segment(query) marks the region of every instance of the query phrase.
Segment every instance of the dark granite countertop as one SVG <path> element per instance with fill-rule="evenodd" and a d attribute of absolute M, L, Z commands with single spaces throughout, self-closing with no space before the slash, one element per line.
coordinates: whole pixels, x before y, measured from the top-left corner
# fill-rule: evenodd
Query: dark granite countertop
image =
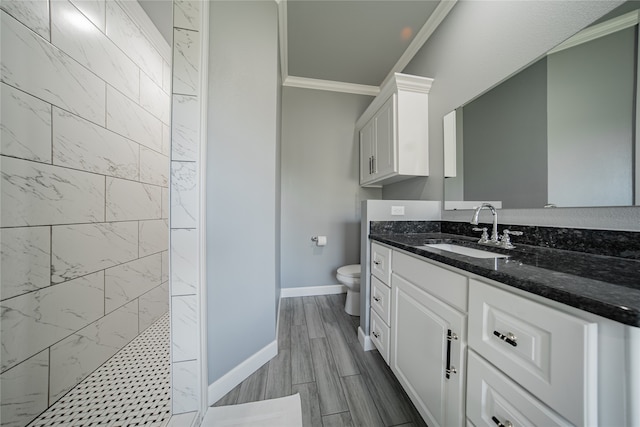
<path fill-rule="evenodd" d="M 640 261 L 609 256 L 605 256 L 520 244 L 516 244 L 516 248 L 508 250 L 477 244 L 477 238 L 441 233 L 420 233 L 416 234 L 370 234 L 371 239 L 487 278 L 628 325 L 640 327 Z M 509 258 L 478 259 L 437 249 L 420 249 L 416 247 L 427 243 L 453 243 L 474 248 L 507 254 Z"/>

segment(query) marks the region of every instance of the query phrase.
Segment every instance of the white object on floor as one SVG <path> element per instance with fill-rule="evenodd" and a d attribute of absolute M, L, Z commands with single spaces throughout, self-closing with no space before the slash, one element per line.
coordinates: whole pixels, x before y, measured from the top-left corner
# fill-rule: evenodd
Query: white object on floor
<path fill-rule="evenodd" d="M 345 310 L 349 315 L 360 316 L 360 280 L 361 268 L 360 264 L 349 265 L 343 266 L 337 269 L 336 277 L 339 282 L 347 287 L 347 293 L 345 306 Z"/>
<path fill-rule="evenodd" d="M 255 427 L 259 426 L 264 427 L 302 427 L 302 413 L 300 396 L 297 394 L 281 398 L 266 400 L 242 404 L 216 407 L 209 407 L 200 427 Z"/>

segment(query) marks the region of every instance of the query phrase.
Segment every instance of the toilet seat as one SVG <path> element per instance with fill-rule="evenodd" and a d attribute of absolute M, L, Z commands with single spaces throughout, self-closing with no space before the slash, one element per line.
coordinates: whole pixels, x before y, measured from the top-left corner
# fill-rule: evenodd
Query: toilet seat
<path fill-rule="evenodd" d="M 343 283 L 349 285 L 360 284 L 360 277 L 361 269 L 359 264 L 354 264 L 352 265 L 348 265 L 341 267 L 337 269 L 337 278 Z"/>

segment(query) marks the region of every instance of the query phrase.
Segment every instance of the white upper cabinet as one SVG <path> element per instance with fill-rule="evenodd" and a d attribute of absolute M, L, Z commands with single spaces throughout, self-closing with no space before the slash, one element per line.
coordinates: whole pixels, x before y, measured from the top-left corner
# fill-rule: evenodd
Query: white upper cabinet
<path fill-rule="evenodd" d="M 417 176 L 429 176 L 428 139 L 428 95 L 433 79 L 396 73 L 393 77 L 383 85 L 379 94 L 356 123 L 360 139 L 360 185 L 365 186 L 381 186 Z"/>

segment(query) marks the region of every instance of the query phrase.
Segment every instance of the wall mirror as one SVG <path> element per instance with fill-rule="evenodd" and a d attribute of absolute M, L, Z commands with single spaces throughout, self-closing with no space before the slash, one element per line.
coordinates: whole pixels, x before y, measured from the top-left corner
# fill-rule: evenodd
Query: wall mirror
<path fill-rule="evenodd" d="M 503 82 L 459 108 L 445 118 L 445 209 L 471 208 L 477 201 L 493 201 L 503 208 L 516 209 L 555 207 L 640 206 L 640 145 L 637 141 L 639 100 L 637 95 L 640 2 L 630 0 Z"/>

